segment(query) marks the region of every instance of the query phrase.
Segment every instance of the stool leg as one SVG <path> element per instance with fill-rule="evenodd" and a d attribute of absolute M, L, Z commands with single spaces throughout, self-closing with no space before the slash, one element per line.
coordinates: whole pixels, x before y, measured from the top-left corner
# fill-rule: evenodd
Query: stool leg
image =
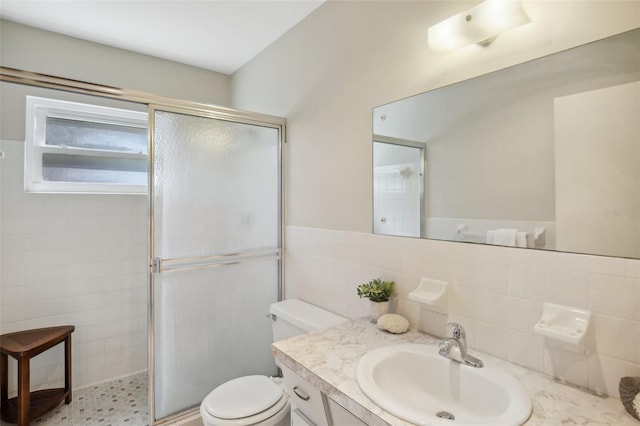
<path fill-rule="evenodd" d="M 7 403 L 8 399 L 8 358 L 7 354 L 3 353 L 0 356 L 0 402 L 3 406 Z"/>
<path fill-rule="evenodd" d="M 65 392 L 67 392 L 67 395 L 65 399 L 65 404 L 70 404 L 72 401 L 72 366 L 71 337 L 69 334 L 65 340 Z"/>
<path fill-rule="evenodd" d="M 30 406 L 30 359 L 26 357 L 20 357 L 18 361 L 18 409 L 17 426 L 29 426 L 30 422 L 29 412 Z"/>

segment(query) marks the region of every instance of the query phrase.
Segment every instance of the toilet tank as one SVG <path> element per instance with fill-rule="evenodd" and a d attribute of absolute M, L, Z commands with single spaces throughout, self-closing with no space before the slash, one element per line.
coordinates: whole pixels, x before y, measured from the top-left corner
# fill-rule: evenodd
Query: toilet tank
<path fill-rule="evenodd" d="M 312 331 L 325 329 L 347 321 L 348 319 L 297 299 L 290 299 L 274 303 L 270 306 L 270 311 L 272 322 L 273 342 L 285 339 Z"/>

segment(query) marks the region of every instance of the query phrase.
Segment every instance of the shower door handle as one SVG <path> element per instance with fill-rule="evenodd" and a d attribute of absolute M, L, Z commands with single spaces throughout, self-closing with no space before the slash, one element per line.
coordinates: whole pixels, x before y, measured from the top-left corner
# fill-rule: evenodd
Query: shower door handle
<path fill-rule="evenodd" d="M 261 260 L 280 260 L 280 248 L 273 248 L 271 249 L 261 249 L 242 252 L 217 255 L 195 257 L 163 259 L 158 257 L 154 258 L 152 265 L 152 269 L 154 273 L 161 273 L 182 270 L 188 270 L 226 266 L 233 265 L 245 262 Z"/>

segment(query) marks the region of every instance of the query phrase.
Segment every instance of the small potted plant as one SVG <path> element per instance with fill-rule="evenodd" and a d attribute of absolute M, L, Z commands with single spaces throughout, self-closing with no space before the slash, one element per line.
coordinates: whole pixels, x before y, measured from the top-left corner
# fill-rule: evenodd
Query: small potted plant
<path fill-rule="evenodd" d="M 394 295 L 395 287 L 394 281 L 384 281 L 380 278 L 371 280 L 357 287 L 357 293 L 360 298 L 364 297 L 370 300 L 370 313 L 372 322 L 376 322 L 378 318 L 389 311 L 389 299 Z"/>

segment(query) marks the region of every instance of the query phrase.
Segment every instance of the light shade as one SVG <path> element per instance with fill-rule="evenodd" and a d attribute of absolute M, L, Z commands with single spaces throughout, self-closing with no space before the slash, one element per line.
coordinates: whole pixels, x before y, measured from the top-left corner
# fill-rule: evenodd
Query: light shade
<path fill-rule="evenodd" d="M 473 44 L 489 45 L 499 34 L 530 22 L 530 19 L 522 7 L 520 1 L 508 0 L 487 0 L 466 11 L 453 16 L 429 28 L 428 33 L 428 39 L 429 47 L 436 52 L 445 53 Z"/>

